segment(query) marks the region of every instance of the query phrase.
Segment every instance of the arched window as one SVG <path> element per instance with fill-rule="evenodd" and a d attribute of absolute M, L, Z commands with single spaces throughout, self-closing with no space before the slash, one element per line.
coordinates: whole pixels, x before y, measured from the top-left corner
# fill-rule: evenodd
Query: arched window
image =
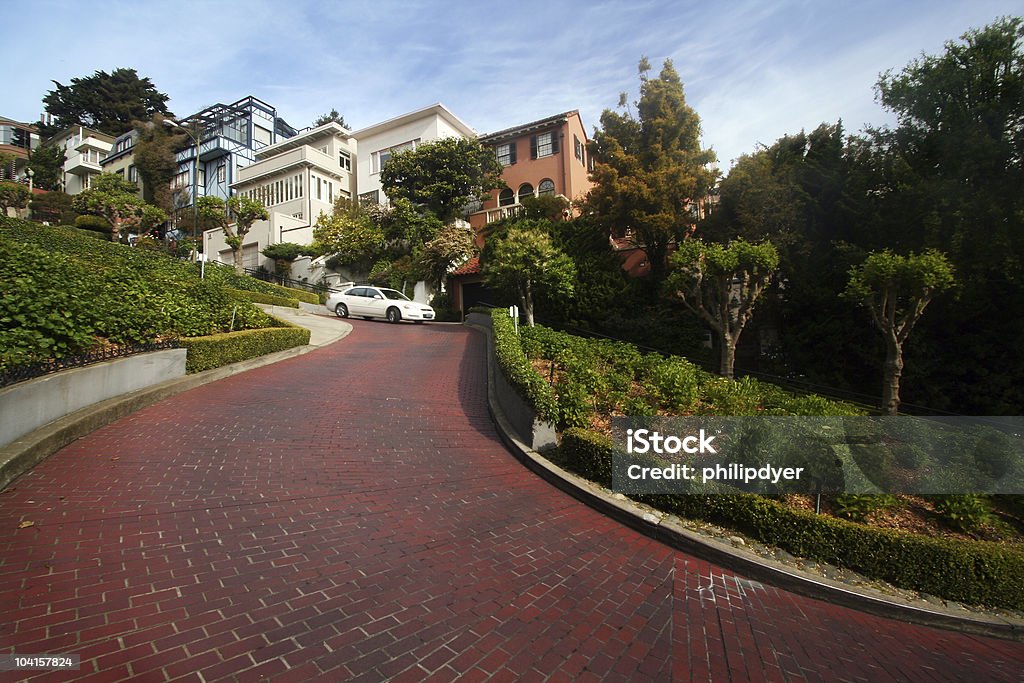
<path fill-rule="evenodd" d="M 515 204 L 515 194 L 513 190 L 509 188 L 506 188 L 500 191 L 499 198 L 499 206 L 509 206 Z"/>
<path fill-rule="evenodd" d="M 522 203 L 524 199 L 534 196 L 534 189 L 532 185 L 528 183 L 523 183 L 519 188 L 518 195 L 519 203 Z"/>
<path fill-rule="evenodd" d="M 555 193 L 555 185 L 551 179 L 543 179 L 540 183 L 538 187 L 538 195 L 549 195 Z"/>

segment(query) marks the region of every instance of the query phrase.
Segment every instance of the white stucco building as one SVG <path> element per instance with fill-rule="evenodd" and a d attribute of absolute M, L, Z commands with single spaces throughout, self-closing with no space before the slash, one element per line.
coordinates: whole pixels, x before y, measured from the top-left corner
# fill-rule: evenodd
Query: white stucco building
<path fill-rule="evenodd" d="M 46 143 L 63 148 L 65 155 L 62 184 L 64 192 L 70 195 L 76 195 L 89 188 L 94 177 L 102 172 L 101 162 L 111 153 L 115 137 L 81 125 L 74 125 L 51 137 Z"/>
<path fill-rule="evenodd" d="M 355 160 L 355 145 L 351 133 L 336 123 L 330 122 L 265 147 L 256 152 L 254 162 L 238 170 L 238 180 L 230 185 L 232 193 L 257 199 L 263 203 L 270 215 L 268 220 L 255 222 L 243 243 L 244 264 L 248 269 L 264 265 L 272 270 L 274 265 L 260 253 L 267 246 L 284 242 L 307 244 L 312 242 L 314 225 L 321 211 L 330 215 L 335 200 L 339 197 L 353 198 L 355 190 L 353 167 Z M 222 230 L 208 230 L 204 235 L 204 252 L 208 259 L 231 263 L 233 257 Z"/>
<path fill-rule="evenodd" d="M 380 185 L 380 171 L 393 154 L 408 149 L 414 149 L 420 144 L 448 137 L 477 138 L 477 132 L 465 123 L 440 102 L 426 107 L 353 132 L 358 145 L 359 157 L 356 169 L 357 190 L 360 200 L 385 204 L 387 200 Z"/>

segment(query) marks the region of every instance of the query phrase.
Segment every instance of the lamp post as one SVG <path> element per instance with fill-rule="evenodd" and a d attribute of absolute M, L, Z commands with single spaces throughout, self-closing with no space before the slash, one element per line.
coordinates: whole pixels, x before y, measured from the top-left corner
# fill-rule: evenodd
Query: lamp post
<path fill-rule="evenodd" d="M 164 118 L 163 122 L 167 125 L 183 130 L 193 141 L 195 148 L 195 162 L 193 170 L 192 196 L 193 212 L 193 261 L 198 261 L 198 209 L 197 205 L 198 195 L 198 173 L 200 149 L 199 141 L 196 135 L 187 127 L 172 119 Z"/>
<path fill-rule="evenodd" d="M 29 201 L 27 207 L 28 215 L 27 213 L 27 217 L 30 221 L 32 216 L 31 210 L 32 211 L 31 205 L 33 196 L 33 184 L 35 172 L 31 167 L 26 168 L 26 175 L 28 178 L 28 184 L 30 196 L 29 197 Z"/>

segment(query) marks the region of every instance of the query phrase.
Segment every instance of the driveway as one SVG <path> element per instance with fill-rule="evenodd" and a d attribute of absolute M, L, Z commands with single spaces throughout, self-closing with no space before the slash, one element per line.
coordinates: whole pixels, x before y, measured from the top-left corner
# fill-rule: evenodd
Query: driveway
<path fill-rule="evenodd" d="M 349 337 L 323 349 L 185 392 L 100 429 L 52 456 L 0 495 L 0 652 L 80 654 L 80 671 L 41 674 L 45 680 L 364 680 L 767 680 L 772 681 L 1019 680 L 1024 667 L 1024 645 L 885 620 L 754 583 L 651 540 L 596 513 L 532 475 L 503 447 L 487 414 L 483 336 L 453 325 L 396 325 L 355 320 Z"/>

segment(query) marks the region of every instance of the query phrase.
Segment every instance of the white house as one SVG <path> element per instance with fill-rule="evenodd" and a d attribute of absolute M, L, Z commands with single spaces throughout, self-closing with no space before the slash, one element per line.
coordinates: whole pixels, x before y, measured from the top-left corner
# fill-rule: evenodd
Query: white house
<path fill-rule="evenodd" d="M 64 148 L 65 158 L 62 183 L 64 192 L 70 195 L 76 195 L 89 188 L 94 177 L 102 172 L 101 162 L 109 155 L 113 147 L 114 137 L 81 125 L 74 125 L 51 137 L 46 143 Z"/>
<path fill-rule="evenodd" d="M 380 182 L 380 171 L 394 153 L 408 149 L 414 149 L 420 144 L 448 137 L 477 138 L 477 132 L 460 119 L 440 102 L 426 107 L 353 132 L 353 137 L 357 140 L 359 155 L 356 172 L 358 197 L 361 201 L 387 204 Z"/>

